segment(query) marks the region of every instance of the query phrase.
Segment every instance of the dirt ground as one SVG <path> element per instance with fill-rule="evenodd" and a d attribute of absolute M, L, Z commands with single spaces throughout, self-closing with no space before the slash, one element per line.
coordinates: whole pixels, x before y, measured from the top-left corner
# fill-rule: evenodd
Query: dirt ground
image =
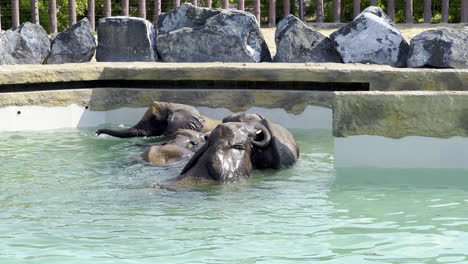
<path fill-rule="evenodd" d="M 415 36 L 423 31 L 444 28 L 456 28 L 461 29 L 463 28 L 468 29 L 468 24 L 444 24 L 397 24 L 397 27 L 401 32 L 405 38 L 409 42 Z M 324 24 L 308 23 L 308 26 L 328 36 L 335 31 L 345 24 L 326 23 Z M 274 38 L 276 28 L 261 28 L 269 48 L 272 55 L 276 54 L 276 48 Z"/>

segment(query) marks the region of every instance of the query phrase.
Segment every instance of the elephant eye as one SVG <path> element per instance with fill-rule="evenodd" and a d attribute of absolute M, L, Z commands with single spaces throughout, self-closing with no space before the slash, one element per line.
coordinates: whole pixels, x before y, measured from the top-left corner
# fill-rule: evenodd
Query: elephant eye
<path fill-rule="evenodd" d="M 239 144 L 236 144 L 231 147 L 232 148 L 240 150 L 245 150 L 245 147 L 243 145 Z"/>
<path fill-rule="evenodd" d="M 198 142 L 192 141 L 188 142 L 193 145 L 198 145 Z"/>

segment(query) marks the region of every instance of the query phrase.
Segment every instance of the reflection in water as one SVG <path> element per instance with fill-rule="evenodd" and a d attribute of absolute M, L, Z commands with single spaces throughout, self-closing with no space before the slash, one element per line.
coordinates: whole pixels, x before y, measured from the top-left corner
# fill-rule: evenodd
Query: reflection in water
<path fill-rule="evenodd" d="M 119 139 L 108 137 L 95 137 L 92 130 L 71 130 L 46 132 L 2 133 L 0 139 L 0 263 L 277 263 L 462 263 L 468 261 L 465 256 L 468 251 L 468 194 L 461 170 L 438 172 L 422 170 L 395 171 L 359 169 L 334 172 L 333 166 L 333 140 L 329 130 L 294 131 L 301 148 L 301 156 L 296 166 L 290 169 L 278 171 L 257 171 L 246 182 L 184 189 L 155 189 L 149 187 L 156 182 L 175 177 L 183 167 L 154 167 L 137 160 L 142 151 L 141 144 L 148 144 L 159 139 Z"/>

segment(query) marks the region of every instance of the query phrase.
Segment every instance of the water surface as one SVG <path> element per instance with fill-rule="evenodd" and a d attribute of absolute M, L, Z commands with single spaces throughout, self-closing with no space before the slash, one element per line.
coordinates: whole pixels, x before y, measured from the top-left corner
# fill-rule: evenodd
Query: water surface
<path fill-rule="evenodd" d="M 138 160 L 138 155 L 145 150 L 139 145 L 154 142 L 159 139 L 122 139 L 95 136 L 92 130 L 69 129 L 41 132 L 0 133 L 0 263 L 457 263 L 468 263 L 468 191 L 464 171 L 444 170 L 387 170 L 359 169 L 335 171 L 333 167 L 333 139 L 329 130 L 293 130 L 301 148 L 301 156 L 295 168 L 278 171 L 256 171 L 247 182 L 188 189 L 153 189 L 150 185 L 178 175 L 181 167 L 154 167 Z"/>

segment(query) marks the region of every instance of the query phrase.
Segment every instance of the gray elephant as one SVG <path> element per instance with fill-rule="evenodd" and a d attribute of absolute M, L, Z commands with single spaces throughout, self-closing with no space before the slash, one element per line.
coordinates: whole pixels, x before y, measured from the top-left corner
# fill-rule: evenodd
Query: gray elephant
<path fill-rule="evenodd" d="M 115 129 L 100 129 L 96 131 L 96 135 L 107 134 L 116 137 L 138 137 L 161 136 L 159 135 L 169 136 L 173 135 L 178 129 L 188 129 L 203 132 L 209 132 L 221 122 L 201 115 L 194 107 L 186 105 L 180 104 L 161 102 L 154 101 L 142 118 L 137 124 L 130 128 L 121 130 Z"/>
<path fill-rule="evenodd" d="M 271 136 L 269 144 L 261 148 L 254 148 L 251 158 L 255 169 L 265 169 L 270 168 L 275 169 L 288 168 L 295 164 L 299 157 L 299 148 L 293 135 L 285 128 L 272 122 L 261 115 L 255 114 L 248 114 L 242 113 L 240 114 L 234 114 L 223 119 L 223 123 L 232 122 L 241 122 L 254 125 L 259 124 L 263 125 L 268 131 Z"/>
<path fill-rule="evenodd" d="M 216 182 L 230 182 L 248 178 L 253 168 L 251 157 L 253 148 L 264 148 L 270 143 L 271 137 L 267 129 L 260 123 L 253 124 L 238 122 L 222 123 L 216 127 L 207 138 L 207 142 L 195 153 L 177 178 L 170 180 L 167 184 L 180 187 L 191 186 L 195 184 L 200 184 Z"/>
<path fill-rule="evenodd" d="M 185 129 L 180 129 L 175 132 L 173 136 L 166 141 L 151 145 L 149 149 L 140 155 L 143 159 L 151 163 L 156 164 L 165 164 L 171 162 L 180 160 L 184 158 L 188 158 L 192 156 L 196 150 L 200 148 L 205 142 L 203 133 L 197 131 Z"/>

